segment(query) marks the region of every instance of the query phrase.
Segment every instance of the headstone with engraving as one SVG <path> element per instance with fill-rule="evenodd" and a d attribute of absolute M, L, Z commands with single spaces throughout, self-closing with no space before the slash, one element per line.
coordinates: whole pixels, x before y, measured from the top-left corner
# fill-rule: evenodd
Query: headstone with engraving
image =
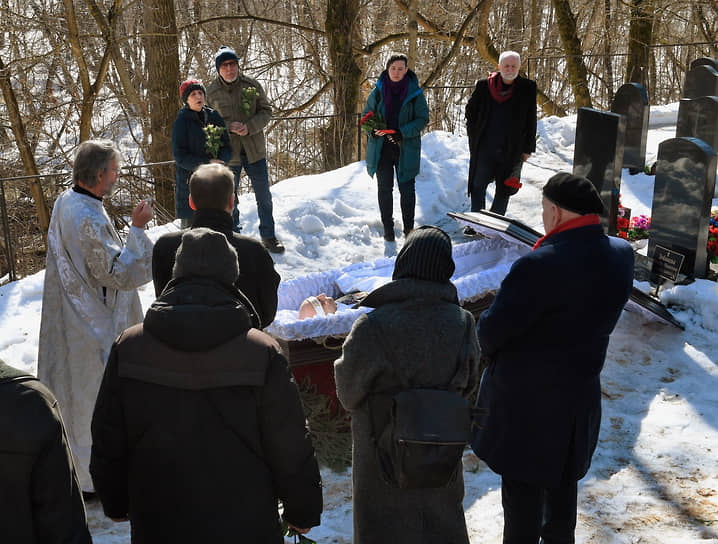
<path fill-rule="evenodd" d="M 698 66 L 706 65 L 711 67 L 717 71 L 718 71 L 718 60 L 711 58 L 705 57 L 701 57 L 691 62 L 689 69 L 692 69 Z"/>
<path fill-rule="evenodd" d="M 704 96 L 691 99 L 680 99 L 677 121 L 676 137 L 691 137 L 700 139 L 712 147 L 714 151 L 718 151 L 718 96 Z"/>
<path fill-rule="evenodd" d="M 703 96 L 718 96 L 718 71 L 708 64 L 703 64 L 690 69 L 687 73 L 685 78 L 684 87 L 683 98 L 695 98 Z"/>
<path fill-rule="evenodd" d="M 609 235 L 616 235 L 616 225 L 623 159 L 626 122 L 625 116 L 615 113 L 599 111 L 594 109 L 582 107 L 578 111 L 573 166 L 573 173 L 588 178 L 594 185 L 600 194 L 606 209 L 602 222 Z"/>
<path fill-rule="evenodd" d="M 624 146 L 623 167 L 629 169 L 632 174 L 642 171 L 645 165 L 646 145 L 650 109 L 647 95 L 643 86 L 637 83 L 626 83 L 619 88 L 614 97 L 610 111 L 626 116 L 626 124 Z"/>
<path fill-rule="evenodd" d="M 705 278 L 707 270 L 707 242 L 710 211 L 716 174 L 717 156 L 714 150 L 703 141 L 695 138 L 680 137 L 663 141 L 659 144 L 652 206 L 651 227 L 649 232 L 648 257 L 655 260 L 657 246 L 661 247 L 658 254 L 664 262 L 676 262 L 675 253 L 685 256 L 679 268 L 680 273 L 690 277 Z"/>

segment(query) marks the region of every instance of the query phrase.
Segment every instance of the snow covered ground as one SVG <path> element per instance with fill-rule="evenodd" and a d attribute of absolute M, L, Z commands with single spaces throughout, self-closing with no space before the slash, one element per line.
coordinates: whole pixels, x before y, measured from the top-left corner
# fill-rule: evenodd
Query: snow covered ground
<path fill-rule="evenodd" d="M 665 288 L 660 297 L 686 326 L 686 330 L 647 320 L 637 313 L 624 312 L 612 337 L 603 374 L 603 417 L 600 441 L 590 472 L 580 483 L 577 541 L 591 543 L 718 543 L 718 284 L 701 279 L 690 285 Z M 368 177 L 362 162 L 329 173 L 286 180 L 272 187 L 278 235 L 287 247 L 286 254 L 273 257 L 283 280 L 397 253 L 402 243 L 385 243 L 376 202 L 376 183 Z M 437 224 L 449 232 L 456 244 L 464 241 L 458 225 L 445 214 L 450 211 L 467 211 L 466 183 L 468 164 L 467 139 L 443 131 L 424 135 L 421 172 L 417 179 L 417 224 Z M 557 170 L 571 170 L 576 117 L 550 117 L 539 121 L 538 149 L 523 168 L 524 187 L 511 200 L 507 214 L 542 232 L 540 198 L 542 185 Z M 44 271 L 0 288 L 0 359 L 35 373 Z M 472 544 L 501 542 L 502 525 L 499 478 L 468 450 L 464 457 L 466 489 L 464 504 Z M 338 475 L 323 469 L 325 510 L 321 525 L 308 534 L 320 543 L 350 543 L 352 539 L 351 488 L 350 470 Z M 621 190 L 623 203 L 635 214 L 650 214 L 654 178 L 641 174 L 631 176 L 624 170 Z M 651 108 L 647 164 L 655 162 L 658 143 L 675 135 L 677 104 Z M 99 505 L 94 501 L 87 506 L 95 543 L 104 544 L 129 542 L 129 523 L 115 524 L 103 517 Z M 252 194 L 239 198 L 245 235 L 257 236 L 258 219 Z M 140 290 L 145 308 L 154 298 L 149 284 Z M 177 226 L 167 225 L 150 230 L 153 240 Z M 400 217 L 397 190 L 394 217 Z"/>

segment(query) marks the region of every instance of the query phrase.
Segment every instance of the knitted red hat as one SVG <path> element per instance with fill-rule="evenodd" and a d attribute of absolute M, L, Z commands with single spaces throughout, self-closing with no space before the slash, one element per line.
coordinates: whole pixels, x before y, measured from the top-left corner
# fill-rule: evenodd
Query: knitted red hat
<path fill-rule="evenodd" d="M 206 90 L 203 84 L 200 80 L 194 79 L 188 79 L 183 82 L 180 86 L 180 95 L 183 103 L 186 103 L 189 95 L 195 90 L 201 90 L 206 97 Z"/>

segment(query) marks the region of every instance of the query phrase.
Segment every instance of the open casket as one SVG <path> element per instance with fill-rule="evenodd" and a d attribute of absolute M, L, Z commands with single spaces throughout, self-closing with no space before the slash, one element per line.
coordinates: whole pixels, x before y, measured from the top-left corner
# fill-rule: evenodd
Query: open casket
<path fill-rule="evenodd" d="M 469 226 L 482 235 L 490 237 L 500 237 L 508 241 L 512 241 L 524 244 L 528 248 L 532 247 L 542 235 L 519 221 L 483 210 L 478 212 L 452 213 L 447 214 L 463 226 Z M 656 299 L 634 287 L 625 308 L 626 310 L 641 313 L 645 319 L 659 321 L 682 329 L 686 327 L 670 313 L 667 308 Z"/>
<path fill-rule="evenodd" d="M 265 331 L 278 339 L 288 358 L 291 369 L 298 383 L 310 382 L 317 392 L 328 396 L 332 405 L 336 408 L 336 392 L 332 364 L 341 354 L 342 343 L 357 318 L 372 309 L 339 304 L 337 313 L 298 320 L 298 309 L 305 298 L 323 293 L 336 299 L 346 294 L 371 291 L 391 280 L 395 258 L 391 256 L 364 263 L 356 263 L 343 268 L 320 272 L 282 282 L 278 290 L 278 310 L 275 319 Z M 453 257 L 456 267 L 452 280 L 456 287 L 461 305 L 476 317 L 490 305 L 499 286 L 514 261 L 531 248 L 518 240 L 496 236 L 483 238 L 454 246 Z"/>

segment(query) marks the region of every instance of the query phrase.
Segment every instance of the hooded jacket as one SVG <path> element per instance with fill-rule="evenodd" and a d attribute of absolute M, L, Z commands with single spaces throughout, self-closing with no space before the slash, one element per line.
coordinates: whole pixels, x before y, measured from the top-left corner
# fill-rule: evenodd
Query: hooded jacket
<path fill-rule="evenodd" d="M 15 544 L 90 544 L 91 540 L 78 481 L 57 401 L 52 393 L 34 377 L 0 361 L 0 541 Z"/>
<path fill-rule="evenodd" d="M 410 181 L 418 175 L 420 168 L 421 146 L 421 133 L 429 119 L 429 111 L 423 92 L 419 85 L 417 77 L 413 71 L 408 70 L 406 76 L 409 80 L 407 95 L 401 106 L 398 116 L 399 129 L 402 137 L 399 156 L 397 178 L 399 183 Z M 368 174 L 373 177 L 376 172 L 381 154 L 384 138 L 368 135 L 366 154 L 366 165 Z M 370 112 L 379 113 L 386 120 L 386 114 L 382 88 L 383 77 L 388 77 L 386 69 L 379 78 L 367 101 L 363 114 Z"/>
<path fill-rule="evenodd" d="M 130 517 L 133 543 L 234 543 L 241 540 L 255 543 L 282 544 L 277 499 L 284 504 L 284 518 L 299 528 L 319 525 L 322 502 L 319 471 L 296 387 L 292 382 L 286 361 L 274 339 L 251 327 L 250 313 L 240 304 L 237 290 L 207 277 L 174 278 L 147 312 L 144 323 L 126 330 L 113 345 L 92 422 L 93 441 L 91 470 L 98 494 L 108 517 Z"/>
<path fill-rule="evenodd" d="M 473 316 L 459 306 L 456 289 L 452 284 L 408 278 L 392 281 L 369 294 L 361 304 L 376 309 L 358 318 L 344 344 L 341 358 L 335 362 L 335 377 L 338 398 L 344 407 L 350 411 L 353 443 L 352 466 L 354 529 L 353 544 L 371 544 L 381 542 L 423 544 L 439 542 L 449 544 L 469 544 L 462 505 L 464 493 L 463 474 L 459 469 L 456 479 L 445 488 L 404 490 L 391 487 L 382 479 L 371 434 L 368 400 L 370 394 L 395 390 L 407 383 L 413 388 L 451 389 L 468 398 L 477 385 L 479 352 Z"/>

